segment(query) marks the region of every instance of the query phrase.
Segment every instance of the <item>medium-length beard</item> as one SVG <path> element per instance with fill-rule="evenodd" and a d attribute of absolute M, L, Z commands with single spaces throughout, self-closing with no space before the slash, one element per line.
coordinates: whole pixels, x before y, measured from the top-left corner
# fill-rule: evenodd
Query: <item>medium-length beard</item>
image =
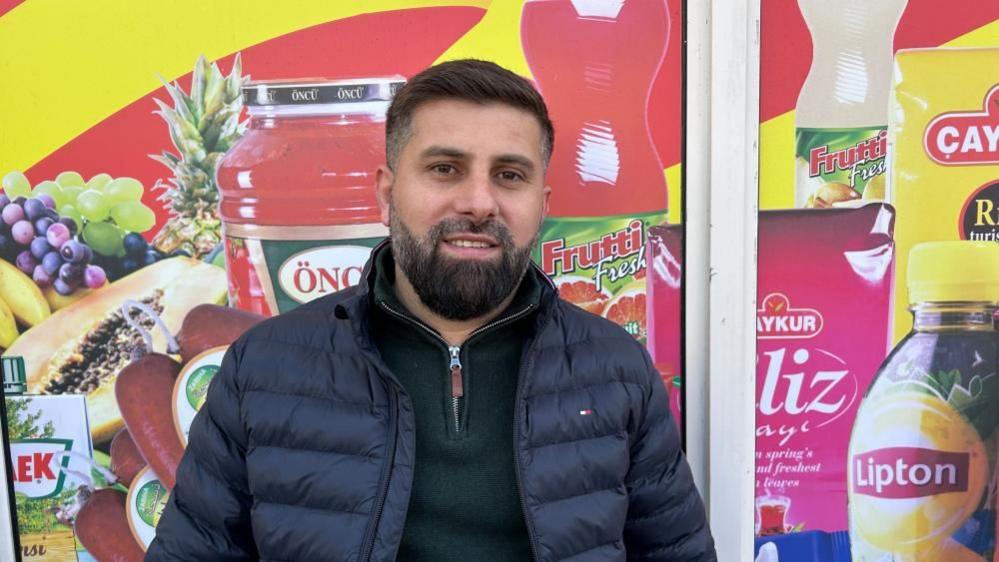
<path fill-rule="evenodd" d="M 445 219 L 433 226 L 424 237 L 417 237 L 408 228 L 392 207 L 390 213 L 390 232 L 394 259 L 425 306 L 437 315 L 450 320 L 466 320 L 481 317 L 491 312 L 516 290 L 528 267 L 531 253 L 537 239 L 537 233 L 523 249 L 516 246 L 508 229 L 498 222 L 491 220 L 477 225 L 467 218 L 458 217 Z M 464 260 L 442 255 L 440 245 L 445 237 L 458 232 L 490 235 L 500 244 L 501 254 L 499 261 Z"/>

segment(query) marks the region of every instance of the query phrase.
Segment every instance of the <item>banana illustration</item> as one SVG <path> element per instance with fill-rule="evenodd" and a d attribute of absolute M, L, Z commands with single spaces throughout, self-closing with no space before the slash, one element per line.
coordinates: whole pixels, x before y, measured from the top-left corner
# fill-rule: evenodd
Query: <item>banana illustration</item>
<path fill-rule="evenodd" d="M 50 316 L 51 312 L 49 304 L 36 284 L 31 279 L 12 264 L 4 260 L 0 260 L 0 299 L 6 302 L 17 321 L 29 327 L 34 326 Z"/>
<path fill-rule="evenodd" d="M 14 316 L 9 306 L 4 300 L 0 299 L 0 347 L 5 349 L 10 347 L 19 335 Z"/>
<path fill-rule="evenodd" d="M 55 291 L 51 285 L 43 289 L 43 294 L 49 305 L 52 312 L 55 312 L 72 304 L 93 292 L 93 289 L 86 289 L 82 288 L 78 289 L 72 294 L 67 296 L 61 295 Z"/>

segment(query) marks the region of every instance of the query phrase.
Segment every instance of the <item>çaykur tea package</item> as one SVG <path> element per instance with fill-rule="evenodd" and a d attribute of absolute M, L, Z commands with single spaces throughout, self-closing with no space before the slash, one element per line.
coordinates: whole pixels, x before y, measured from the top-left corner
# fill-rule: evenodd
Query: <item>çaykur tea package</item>
<path fill-rule="evenodd" d="M 873 202 L 858 208 L 766 211 L 759 214 L 759 273 L 757 323 L 756 482 L 756 533 L 767 540 L 787 533 L 813 530 L 835 532 L 847 529 L 847 487 L 846 460 L 850 433 L 861 398 L 888 351 L 890 304 L 894 247 L 892 236 L 894 212 L 890 205 Z"/>
<path fill-rule="evenodd" d="M 951 240 L 982 240 L 999 242 L 999 84 L 999 49 L 919 49 L 900 51 L 896 56 L 889 129 L 889 157 L 891 164 L 888 198 L 898 211 L 896 230 L 899 276 L 894 295 L 894 340 L 898 341 L 910 330 L 912 320 L 907 310 L 909 301 L 905 276 L 909 251 L 919 242 Z"/>

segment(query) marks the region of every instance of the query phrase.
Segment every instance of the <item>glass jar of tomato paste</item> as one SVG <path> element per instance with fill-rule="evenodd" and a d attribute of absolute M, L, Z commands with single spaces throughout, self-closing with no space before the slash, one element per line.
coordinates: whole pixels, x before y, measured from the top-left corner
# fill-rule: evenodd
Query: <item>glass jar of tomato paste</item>
<path fill-rule="evenodd" d="M 381 223 L 375 193 L 375 171 L 385 158 L 384 118 L 389 101 L 404 79 L 400 77 L 346 80 L 311 80 L 250 82 L 242 92 L 250 118 L 247 133 L 226 153 L 217 170 L 230 301 L 236 307 L 268 315 L 284 312 L 306 302 L 357 284 L 371 249 L 389 233 Z"/>

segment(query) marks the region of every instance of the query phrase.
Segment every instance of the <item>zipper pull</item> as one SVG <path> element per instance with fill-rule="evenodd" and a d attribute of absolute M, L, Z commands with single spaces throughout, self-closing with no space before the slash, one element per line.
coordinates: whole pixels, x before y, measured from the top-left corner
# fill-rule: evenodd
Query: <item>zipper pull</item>
<path fill-rule="evenodd" d="M 451 394 L 452 398 L 459 398 L 463 396 L 462 366 L 459 358 L 460 346 L 449 346 L 450 358 L 451 386 Z"/>

